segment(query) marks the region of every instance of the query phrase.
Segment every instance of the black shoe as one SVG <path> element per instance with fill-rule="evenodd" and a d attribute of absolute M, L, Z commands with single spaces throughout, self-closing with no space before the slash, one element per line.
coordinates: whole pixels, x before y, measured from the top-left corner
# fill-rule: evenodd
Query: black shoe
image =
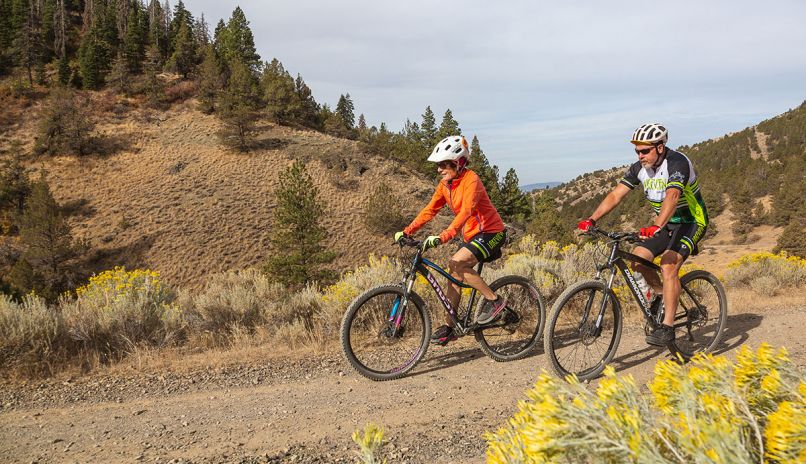
<path fill-rule="evenodd" d="M 433 332 L 430 339 L 432 344 L 443 346 L 447 345 L 448 343 L 457 339 L 457 337 L 454 332 L 453 328 L 447 325 L 441 325 L 437 330 Z"/>
<path fill-rule="evenodd" d="M 495 300 L 485 300 L 483 305 L 477 316 L 476 322 L 479 324 L 486 324 L 493 321 L 497 317 L 499 316 L 506 306 L 507 301 L 505 297 L 498 296 Z"/>
<path fill-rule="evenodd" d="M 675 337 L 675 332 L 674 328 L 666 325 L 662 324 L 653 331 L 648 335 L 646 337 L 646 342 L 651 345 L 658 346 L 666 346 L 670 343 L 674 341 Z"/>

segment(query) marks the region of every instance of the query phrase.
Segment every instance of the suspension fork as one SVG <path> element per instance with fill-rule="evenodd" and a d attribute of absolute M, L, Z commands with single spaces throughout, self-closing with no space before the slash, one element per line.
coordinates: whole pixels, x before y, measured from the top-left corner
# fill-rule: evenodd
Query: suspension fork
<path fill-rule="evenodd" d="M 400 327 L 407 305 L 410 293 L 413 287 L 417 272 L 413 271 L 406 275 L 404 291 L 402 297 L 398 297 L 395 301 L 388 318 L 388 322 L 394 324 L 395 328 L 395 336 Z"/>

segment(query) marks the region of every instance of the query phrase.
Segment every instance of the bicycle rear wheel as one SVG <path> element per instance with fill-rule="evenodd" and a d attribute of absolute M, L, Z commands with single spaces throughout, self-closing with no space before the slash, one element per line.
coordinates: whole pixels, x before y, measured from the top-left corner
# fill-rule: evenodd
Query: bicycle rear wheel
<path fill-rule="evenodd" d="M 727 299 L 724 288 L 721 283 L 714 275 L 702 270 L 696 270 L 681 276 L 681 294 L 675 318 L 675 341 L 668 346 L 672 354 L 679 354 L 685 361 L 699 353 L 707 353 L 713 350 L 721 340 L 727 319 Z"/>
<path fill-rule="evenodd" d="M 404 293 L 403 287 L 399 285 L 383 285 L 371 289 L 356 298 L 345 313 L 341 325 L 341 340 L 345 356 L 352 366 L 362 375 L 373 380 L 383 381 L 399 378 L 411 370 L 427 351 L 431 329 L 430 317 L 421 298 L 413 292 L 409 294 L 408 304 L 404 308 L 401 303 Z M 400 318 L 399 326 L 395 322 Z"/>
<path fill-rule="evenodd" d="M 598 376 L 615 355 L 620 339 L 622 327 L 622 315 L 620 305 L 614 293 L 602 281 L 592 280 L 579 283 L 565 290 L 558 298 L 549 317 L 544 340 L 545 351 L 556 374 L 563 378 L 571 374 L 582 380 L 592 379 Z M 596 321 L 604 304 L 604 310 L 600 327 L 597 330 Z"/>
<path fill-rule="evenodd" d="M 474 335 L 484 353 L 496 361 L 508 361 L 520 359 L 526 356 L 540 340 L 545 320 L 545 308 L 543 300 L 537 288 L 531 280 L 521 276 L 512 275 L 499 278 L 489 286 L 500 297 L 504 297 L 508 300 L 505 308 L 498 319 L 475 330 Z M 481 309 L 482 300 L 477 309 Z"/>

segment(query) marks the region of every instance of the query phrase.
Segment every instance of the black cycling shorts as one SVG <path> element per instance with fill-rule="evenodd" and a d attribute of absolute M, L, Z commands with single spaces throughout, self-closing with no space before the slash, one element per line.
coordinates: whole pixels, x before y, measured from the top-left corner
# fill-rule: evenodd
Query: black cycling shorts
<path fill-rule="evenodd" d="M 480 233 L 476 235 L 469 241 L 462 244 L 462 248 L 467 248 L 476 258 L 480 262 L 488 263 L 502 257 L 502 248 L 506 240 L 506 230 L 494 233 Z"/>
<path fill-rule="evenodd" d="M 695 223 L 667 223 L 655 236 L 638 245 L 651 251 L 655 258 L 667 250 L 671 250 L 677 252 L 685 259 L 690 255 L 697 255 L 699 251 L 698 244 L 704 235 L 707 228 L 706 226 L 701 226 Z"/>

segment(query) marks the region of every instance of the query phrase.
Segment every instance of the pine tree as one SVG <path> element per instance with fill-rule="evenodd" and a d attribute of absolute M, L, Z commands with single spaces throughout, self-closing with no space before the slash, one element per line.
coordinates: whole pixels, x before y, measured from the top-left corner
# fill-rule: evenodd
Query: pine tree
<path fill-rule="evenodd" d="M 438 141 L 438 129 L 436 125 L 436 121 L 435 116 L 430 106 L 427 106 L 422 116 L 422 122 L 420 126 L 422 135 L 422 147 L 424 151 L 427 151 L 434 147 Z"/>
<path fill-rule="evenodd" d="M 530 218 L 531 210 L 527 195 L 520 190 L 517 174 L 513 168 L 508 170 L 500 187 L 501 205 L 499 212 L 504 220 L 523 223 Z"/>
<path fill-rule="evenodd" d="M 58 62 L 58 82 L 63 85 L 67 85 L 69 83 L 71 74 L 71 69 L 66 54 L 60 58 Z"/>
<path fill-rule="evenodd" d="M 177 41 L 183 27 L 186 27 L 189 34 L 189 41 L 196 43 L 193 39 L 193 34 L 194 20 L 192 14 L 186 9 L 182 0 L 179 0 L 175 6 L 174 11 L 169 28 L 169 47 L 168 51 L 169 55 L 175 54 L 177 49 Z"/>
<path fill-rule="evenodd" d="M 82 86 L 86 89 L 96 89 L 100 87 L 103 81 L 102 72 L 102 58 L 103 53 L 97 33 L 93 28 L 82 38 L 79 50 L 79 70 L 81 77 Z"/>
<path fill-rule="evenodd" d="M 255 124 L 257 114 L 255 103 L 258 99 L 257 95 L 255 79 L 250 68 L 242 62 L 231 62 L 231 73 L 226 90 L 222 93 L 217 114 L 225 126 L 219 133 L 219 137 L 223 144 L 246 152 L 254 142 Z"/>
<path fill-rule="evenodd" d="M 437 139 L 440 140 L 446 137 L 454 135 L 461 135 L 461 130 L 457 121 L 453 117 L 451 110 L 447 109 L 444 115 L 439 129 L 437 133 Z"/>
<path fill-rule="evenodd" d="M 158 107 L 164 102 L 164 85 L 158 76 L 161 69 L 162 58 L 160 49 L 155 45 L 151 45 L 146 52 L 145 67 L 145 72 L 146 80 L 144 89 L 148 97 L 149 104 L 154 107 Z"/>
<path fill-rule="evenodd" d="M 142 67 L 145 56 L 145 46 L 147 42 L 148 32 L 147 20 L 144 12 L 140 7 L 138 2 L 134 2 L 133 7 L 129 13 L 127 29 L 123 42 L 123 53 L 125 57 L 128 73 L 135 75 L 142 72 Z"/>
<path fill-rule="evenodd" d="M 35 152 L 56 155 L 76 154 L 80 155 L 87 154 L 91 148 L 91 135 L 94 125 L 89 115 L 89 109 L 86 100 L 81 101 L 77 93 L 69 88 L 57 88 L 53 89 L 47 103 L 43 106 L 44 113 L 40 121 L 35 143 Z"/>
<path fill-rule="evenodd" d="M 295 83 L 295 90 L 299 103 L 299 112 L 295 117 L 295 121 L 302 126 L 315 129 L 320 129 L 321 125 L 318 118 L 319 106 L 315 100 L 310 89 L 304 81 L 301 75 L 298 74 Z"/>
<path fill-rule="evenodd" d="M 293 79 L 280 62 L 276 58 L 270 63 L 265 64 L 261 80 L 261 86 L 264 99 L 266 103 L 266 113 L 270 119 L 280 124 L 288 124 L 295 120 L 301 109 L 301 103 L 295 88 L 295 84 Z"/>
<path fill-rule="evenodd" d="M 35 12 L 34 5 L 27 0 L 17 0 L 14 4 L 12 21 L 15 32 L 12 47 L 18 65 L 26 69 L 29 83 L 29 86 L 33 86 L 33 71 L 42 60 L 42 50 L 43 46 L 40 28 L 39 19 Z"/>
<path fill-rule="evenodd" d="M 216 107 L 216 100 L 224 87 L 225 81 L 221 64 L 212 45 L 207 45 L 204 49 L 204 57 L 199 69 L 199 109 L 208 114 L 213 112 Z"/>
<path fill-rule="evenodd" d="M 470 149 L 471 155 L 470 159 L 472 168 L 479 176 L 486 190 L 491 201 L 496 208 L 502 207 L 499 188 L 498 170 L 497 166 L 491 166 L 481 147 L 477 136 L 473 136 Z"/>
<path fill-rule="evenodd" d="M 26 293 L 31 290 L 53 302 L 61 293 L 73 287 L 74 260 L 78 257 L 79 247 L 73 239 L 70 228 L 53 196 L 43 175 L 33 186 L 20 221 L 20 240 L 24 251 L 11 273 L 11 284 Z"/>
<path fill-rule="evenodd" d="M 107 77 L 108 84 L 118 93 L 129 93 L 129 73 L 126 59 L 122 53 L 118 53 L 118 54 Z"/>
<path fill-rule="evenodd" d="M 22 162 L 23 151 L 22 144 L 19 140 L 13 140 L 10 149 L 10 156 L 0 167 L 0 234 L 13 229 L 17 218 L 23 214 L 26 201 L 31 192 L 31 184 Z"/>
<path fill-rule="evenodd" d="M 225 63 L 229 66 L 235 62 L 245 63 L 252 71 L 257 71 L 260 65 L 260 57 L 257 53 L 255 48 L 253 35 L 249 27 L 249 23 L 240 7 L 236 7 L 231 17 L 224 28 L 220 30 L 216 28 L 217 50 Z"/>
<path fill-rule="evenodd" d="M 185 80 L 191 72 L 195 69 L 196 61 L 196 45 L 189 26 L 185 22 L 181 22 L 180 26 L 174 41 L 174 49 L 173 54 L 169 60 L 168 67 L 180 74 Z"/>
<path fill-rule="evenodd" d="M 343 122 L 345 127 L 351 130 L 355 127 L 354 105 L 350 97 L 349 92 L 345 95 L 341 95 L 337 104 L 336 108 L 336 112 L 341 118 Z"/>
<path fill-rule="evenodd" d="M 321 224 L 324 208 L 318 197 L 318 191 L 301 161 L 296 161 L 280 175 L 278 188 L 275 193 L 277 205 L 274 211 L 272 254 L 264 270 L 285 285 L 300 286 L 307 283 L 327 281 L 332 278 L 333 273 L 323 267 L 335 260 L 335 253 L 327 250 L 323 244 L 327 232 Z"/>

